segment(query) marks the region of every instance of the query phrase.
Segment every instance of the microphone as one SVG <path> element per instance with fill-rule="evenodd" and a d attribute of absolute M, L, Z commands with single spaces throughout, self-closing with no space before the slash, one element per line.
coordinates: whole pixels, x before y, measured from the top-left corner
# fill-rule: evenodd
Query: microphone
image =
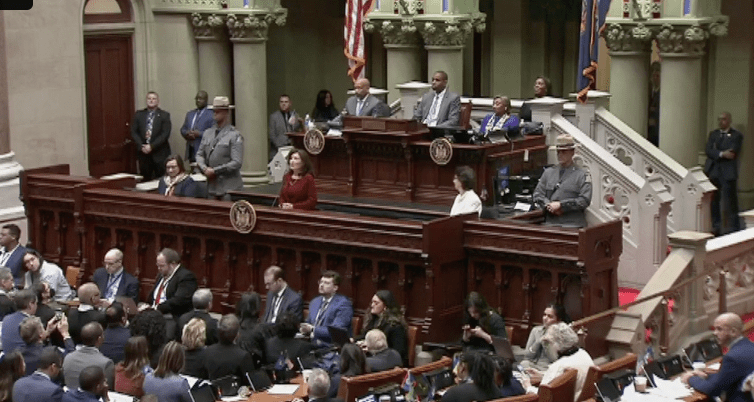
<path fill-rule="evenodd" d="M 279 196 L 276 196 L 273 200 L 271 204 L 271 207 L 276 207 L 276 204 L 278 200 Z"/>

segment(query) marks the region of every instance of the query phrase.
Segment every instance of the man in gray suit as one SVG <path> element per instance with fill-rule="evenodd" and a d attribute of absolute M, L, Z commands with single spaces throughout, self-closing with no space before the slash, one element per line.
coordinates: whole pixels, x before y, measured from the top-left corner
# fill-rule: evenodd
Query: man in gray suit
<path fill-rule="evenodd" d="M 112 360 L 104 356 L 99 350 L 104 340 L 102 326 L 96 322 L 90 322 L 83 327 L 81 334 L 83 344 L 80 349 L 68 354 L 65 358 L 63 364 L 63 369 L 65 384 L 69 389 L 77 389 L 79 386 L 79 377 L 82 371 L 87 367 L 94 366 L 102 368 L 109 384 L 114 384 L 114 364 Z"/>
<path fill-rule="evenodd" d="M 364 77 L 355 81 L 354 85 L 355 95 L 349 98 L 346 103 L 346 108 L 347 114 L 355 116 L 388 117 L 390 116 L 390 111 L 388 106 L 383 102 L 374 96 L 370 94 L 370 81 Z"/>
<path fill-rule="evenodd" d="M 460 125 L 460 96 L 456 93 L 447 90 L 448 75 L 443 71 L 438 71 L 433 75 L 432 82 L 432 91 L 426 93 L 422 98 L 419 105 L 414 112 L 414 119 L 420 121 L 430 127 L 456 127 Z"/>
<path fill-rule="evenodd" d="M 279 148 L 284 146 L 291 145 L 286 133 L 291 132 L 300 131 L 303 126 L 302 121 L 295 111 L 291 111 L 291 101 L 288 95 L 284 94 L 279 97 L 279 110 L 274 112 L 270 116 L 269 121 L 268 132 L 269 144 L 268 161 L 272 160 L 277 153 Z"/>
<path fill-rule="evenodd" d="M 229 98 L 222 96 L 214 97 L 212 108 L 215 122 L 214 126 L 204 132 L 196 157 L 198 167 L 207 178 L 209 197 L 221 200 L 230 200 L 229 190 L 237 190 L 243 188 L 243 183 L 240 171 L 243 163 L 243 137 L 230 122 L 229 110 L 235 107 L 229 103 Z"/>

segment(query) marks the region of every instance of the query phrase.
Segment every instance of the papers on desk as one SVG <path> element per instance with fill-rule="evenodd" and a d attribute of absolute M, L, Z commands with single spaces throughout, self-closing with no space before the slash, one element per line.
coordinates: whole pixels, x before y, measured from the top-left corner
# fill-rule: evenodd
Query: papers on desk
<path fill-rule="evenodd" d="M 188 384 L 190 389 L 193 389 L 197 382 L 201 379 L 183 374 L 180 375 L 180 376 L 187 380 Z"/>
<path fill-rule="evenodd" d="M 298 384 L 275 384 L 265 392 L 269 394 L 288 395 L 293 395 L 298 389 L 300 385 Z"/>
<path fill-rule="evenodd" d="M 135 398 L 132 396 L 112 391 L 108 391 L 108 398 L 110 402 L 132 402 Z"/>
<path fill-rule="evenodd" d="M 692 395 L 694 391 L 681 381 L 679 377 L 674 380 L 665 380 L 655 377 L 657 387 L 653 388 L 648 388 L 646 393 L 640 393 L 634 390 L 633 385 L 625 387 L 621 400 L 623 402 L 666 402 L 669 400 L 681 399 Z"/>
<path fill-rule="evenodd" d="M 221 397 L 221 401 L 231 402 L 236 401 L 244 401 L 248 399 L 248 397 L 236 396 L 224 396 L 226 397 Z"/>
<path fill-rule="evenodd" d="M 712 370 L 719 371 L 721 366 L 721 362 L 716 362 L 718 363 L 714 363 L 707 366 L 707 369 Z"/>

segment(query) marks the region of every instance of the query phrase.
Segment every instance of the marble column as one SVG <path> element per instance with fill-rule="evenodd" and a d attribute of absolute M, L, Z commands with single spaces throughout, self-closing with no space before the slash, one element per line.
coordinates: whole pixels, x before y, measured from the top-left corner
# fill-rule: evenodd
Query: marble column
<path fill-rule="evenodd" d="M 675 27 L 665 23 L 656 36 L 662 60 L 660 103 L 661 116 L 660 123 L 660 149 L 686 168 L 698 165 L 698 150 L 704 147 L 705 127 L 701 126 L 703 112 L 701 94 L 702 82 L 702 58 L 709 35 L 708 29 L 697 25 Z"/>
<path fill-rule="evenodd" d="M 379 32 L 387 52 L 387 78 L 388 104 L 400 98 L 399 92 L 396 86 L 411 81 L 421 80 L 421 52 L 419 46 L 419 37 L 416 26 L 410 18 L 400 20 L 378 20 L 365 22 L 364 27 L 367 32 Z"/>
<path fill-rule="evenodd" d="M 199 89 L 208 92 L 210 103 L 215 96 L 228 96 L 233 101 L 232 71 L 233 71 L 231 51 L 226 32 L 224 15 L 193 13 L 191 17 L 192 26 L 197 43 L 199 64 Z"/>
<path fill-rule="evenodd" d="M 267 168 L 268 147 L 266 103 L 267 95 L 266 46 L 269 25 L 274 21 L 280 26 L 285 24 L 285 14 L 277 17 L 271 14 L 228 14 L 227 23 L 233 48 L 233 60 L 236 115 L 236 127 L 244 137 L 244 160 L 241 172 L 245 186 L 264 184 L 269 183 Z"/>
<path fill-rule="evenodd" d="M 610 76 L 618 78 L 611 80 L 611 88 L 612 98 L 610 104 L 610 111 L 642 136 L 647 137 L 649 94 L 649 73 L 651 50 L 651 39 L 652 35 L 650 29 L 640 23 L 636 25 L 630 25 L 610 24 L 603 33 L 611 57 L 610 66 Z"/>

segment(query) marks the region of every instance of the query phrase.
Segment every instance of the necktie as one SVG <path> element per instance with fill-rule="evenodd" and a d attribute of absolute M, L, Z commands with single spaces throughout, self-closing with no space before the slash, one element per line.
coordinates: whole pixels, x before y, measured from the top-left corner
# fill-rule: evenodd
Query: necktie
<path fill-rule="evenodd" d="M 282 301 L 282 297 L 278 295 L 275 295 L 275 298 L 273 302 L 273 306 L 272 317 L 271 322 L 274 323 L 276 322 L 276 319 L 279 313 L 279 311 L 280 305 Z"/>
<path fill-rule="evenodd" d="M 157 296 L 155 297 L 154 304 L 156 306 L 160 304 L 160 299 L 162 298 L 163 292 L 165 288 L 167 282 L 163 277 L 162 282 L 158 290 Z"/>
<path fill-rule="evenodd" d="M 110 273 L 109 278 L 107 284 L 105 298 L 108 299 L 114 298 L 115 294 L 114 288 L 116 283 L 117 283 L 120 278 L 122 274 L 116 276 Z"/>
<path fill-rule="evenodd" d="M 362 112 L 364 100 L 362 99 L 363 100 L 358 100 L 357 103 L 356 115 L 358 116 L 361 115 L 361 110 Z"/>
<path fill-rule="evenodd" d="M 436 116 L 438 112 L 440 101 L 440 95 L 438 94 L 437 93 L 434 99 L 428 116 L 427 117 L 427 125 L 432 124 L 432 125 L 436 124 L 437 117 Z"/>
<path fill-rule="evenodd" d="M 154 111 L 150 111 L 148 115 L 147 122 L 146 133 L 145 138 L 146 136 L 146 142 L 148 143 L 151 138 L 153 123 L 155 113 Z"/>
<path fill-rule="evenodd" d="M 320 326 L 324 318 L 324 313 L 328 306 L 330 301 L 328 300 L 323 303 L 318 312 L 315 322 L 315 326 Z"/>

